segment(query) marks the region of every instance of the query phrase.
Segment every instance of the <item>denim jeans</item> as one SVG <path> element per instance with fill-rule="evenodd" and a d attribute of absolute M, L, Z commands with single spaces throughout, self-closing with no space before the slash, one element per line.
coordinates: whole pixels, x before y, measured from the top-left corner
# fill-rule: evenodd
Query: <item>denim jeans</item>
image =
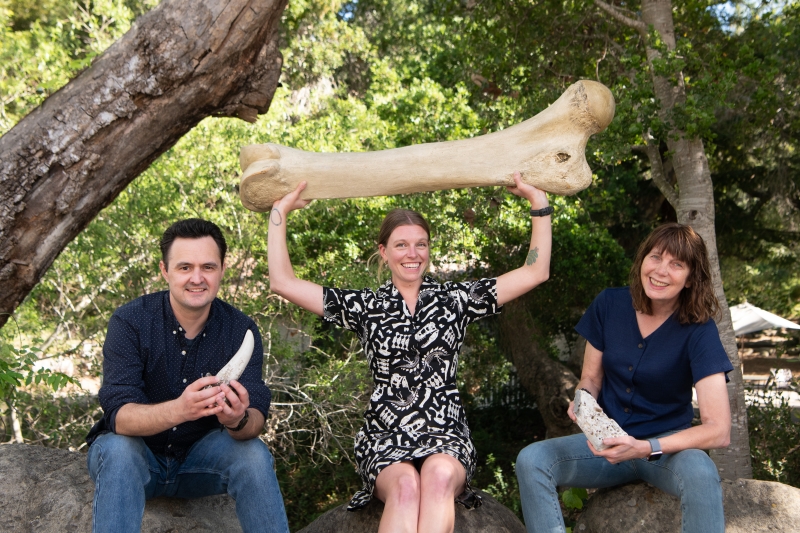
<path fill-rule="evenodd" d="M 270 452 L 259 438 L 238 442 L 225 431 L 214 430 L 210 432 L 192 446 L 184 462 L 153 454 L 140 437 L 130 437 L 109 433 L 99 436 L 89 448 L 87 460 L 89 472 L 95 483 L 93 510 L 93 532 L 140 532 L 146 500 L 160 496 L 191 498 L 227 493 L 235 500 L 237 516 L 244 533 L 259 532 L 288 533 L 288 523 Z"/>
<path fill-rule="evenodd" d="M 614 486 L 637 480 L 643 480 L 664 491 L 680 498 L 682 515 L 682 533 L 724 533 L 725 528 L 720 480 L 715 464 L 704 451 L 693 449 L 663 455 L 657 460 L 650 462 L 645 459 L 636 459 L 613 465 L 604 458 L 594 456 L 589 449 L 585 435 L 579 434 L 532 443 L 522 450 L 517 458 L 516 469 L 525 524 L 529 533 L 565 533 L 565 527 L 558 500 L 557 487 L 601 488 Z"/>

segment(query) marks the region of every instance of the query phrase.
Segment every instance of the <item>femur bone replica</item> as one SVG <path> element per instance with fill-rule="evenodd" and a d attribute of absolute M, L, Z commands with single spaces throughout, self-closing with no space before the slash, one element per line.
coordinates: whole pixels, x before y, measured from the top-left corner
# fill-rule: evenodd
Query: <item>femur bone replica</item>
<path fill-rule="evenodd" d="M 592 173 L 585 159 L 585 148 L 589 137 L 604 130 L 614 118 L 615 100 L 609 89 L 600 83 L 582 79 L 573 84 L 550 106 L 532 118 L 503 130 L 469 139 L 422 144 L 371 152 L 327 153 L 308 152 L 271 143 L 245 146 L 241 151 L 240 164 L 243 171 L 240 186 L 241 201 L 246 208 L 261 212 L 270 210 L 273 203 L 294 189 L 302 181 L 308 181 L 301 198 L 320 199 L 380 196 L 468 187 L 513 185 L 513 172 L 520 171 L 523 181 L 550 193 L 561 195 L 573 195 L 591 185 Z"/>

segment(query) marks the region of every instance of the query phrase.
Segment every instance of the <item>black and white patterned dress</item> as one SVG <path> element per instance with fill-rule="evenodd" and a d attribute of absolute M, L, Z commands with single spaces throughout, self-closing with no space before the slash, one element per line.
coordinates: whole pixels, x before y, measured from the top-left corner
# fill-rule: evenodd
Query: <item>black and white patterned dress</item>
<path fill-rule="evenodd" d="M 369 289 L 351 290 L 324 288 L 324 320 L 356 332 L 364 349 L 374 381 L 374 388 L 363 426 L 355 438 L 355 457 L 364 487 L 352 497 L 348 510 L 357 510 L 370 501 L 377 476 L 384 467 L 403 461 L 415 461 L 436 453 L 446 453 L 456 458 L 466 469 L 467 490 L 456 499 L 467 507 L 480 506 L 480 499 L 468 484 L 475 472 L 476 453 L 456 384 L 458 357 L 468 323 L 500 312 L 495 279 L 484 279 L 474 282 L 439 284 L 429 277 L 424 277 L 413 317 L 397 289 L 389 280 L 375 292 Z"/>

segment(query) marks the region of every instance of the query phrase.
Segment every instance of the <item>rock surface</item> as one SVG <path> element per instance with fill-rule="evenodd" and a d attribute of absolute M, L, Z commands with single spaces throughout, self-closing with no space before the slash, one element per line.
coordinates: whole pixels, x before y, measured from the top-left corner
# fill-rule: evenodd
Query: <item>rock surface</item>
<path fill-rule="evenodd" d="M 576 533 L 679 533 L 681 529 L 681 516 L 679 500 L 645 483 L 636 483 L 613 488 L 600 490 L 590 497 L 587 507 L 572 530 Z M 735 481 L 723 481 L 723 489 L 726 526 L 725 533 L 741 533 L 776 532 L 797 533 L 800 529 L 800 489 L 775 482 L 739 479 Z"/>
<path fill-rule="evenodd" d="M 486 493 L 480 492 L 484 502 L 480 508 L 469 511 L 460 505 L 456 505 L 456 516 L 454 533 L 526 533 L 525 527 L 513 512 L 498 502 Z M 345 504 L 325 513 L 298 533 L 373 533 L 377 531 L 383 509 L 383 505 L 380 501 L 373 499 L 367 507 L 357 512 L 348 512 Z"/>
<path fill-rule="evenodd" d="M 91 531 L 91 516 L 94 485 L 88 475 L 85 454 L 29 445 L 5 444 L 0 446 L 0 531 L 8 533 L 54 533 Z M 236 514 L 234 501 L 225 495 L 192 500 L 158 498 L 147 502 L 142 527 L 144 533 L 219 532 L 241 532 Z"/>

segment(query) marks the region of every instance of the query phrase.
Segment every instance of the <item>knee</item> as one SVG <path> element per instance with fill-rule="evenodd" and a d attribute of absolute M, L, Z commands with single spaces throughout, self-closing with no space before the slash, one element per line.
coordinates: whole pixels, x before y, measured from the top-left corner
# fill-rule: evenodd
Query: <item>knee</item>
<path fill-rule="evenodd" d="M 521 450 L 517 456 L 516 465 L 517 476 L 521 476 L 532 475 L 536 472 L 547 468 L 549 462 L 544 443 L 547 441 L 540 441 L 531 444 Z"/>
<path fill-rule="evenodd" d="M 254 438 L 246 441 L 236 441 L 236 449 L 231 451 L 235 455 L 235 459 L 232 464 L 232 470 L 241 475 L 246 475 L 251 474 L 262 477 L 265 472 L 274 472 L 274 460 L 266 444 L 258 438 Z"/>
<path fill-rule="evenodd" d="M 671 465 L 673 469 L 684 481 L 695 480 L 708 480 L 719 481 L 719 476 L 717 468 L 713 461 L 704 451 L 695 449 L 690 449 L 682 451 L 675 455 Z"/>
<path fill-rule="evenodd" d="M 147 448 L 142 439 L 138 437 L 132 437 L 108 433 L 98 437 L 96 441 L 91 445 L 87 458 L 90 474 L 95 481 L 102 471 L 107 471 L 113 474 L 117 473 L 128 477 L 138 473 L 143 475 L 148 473 Z"/>
<path fill-rule="evenodd" d="M 452 499 L 456 496 L 455 492 L 462 485 L 465 478 L 464 468 L 461 464 L 455 461 L 438 461 L 428 466 L 424 469 L 424 473 L 421 477 L 421 484 L 423 484 L 426 497 L 431 497 L 437 499 Z"/>
<path fill-rule="evenodd" d="M 420 478 L 412 473 L 405 473 L 396 476 L 391 485 L 389 493 L 387 497 L 393 500 L 401 506 L 418 505 L 420 498 Z"/>

